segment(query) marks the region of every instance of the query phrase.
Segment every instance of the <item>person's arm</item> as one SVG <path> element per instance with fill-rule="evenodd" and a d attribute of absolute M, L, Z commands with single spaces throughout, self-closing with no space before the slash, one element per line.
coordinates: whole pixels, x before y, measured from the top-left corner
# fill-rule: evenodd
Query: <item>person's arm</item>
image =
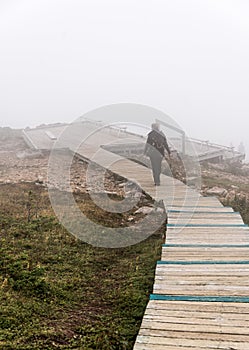
<path fill-rule="evenodd" d="M 165 135 L 163 135 L 165 134 L 161 132 L 161 133 L 163 136 L 163 145 L 169 155 L 171 154 L 171 153 L 167 140 Z"/>
<path fill-rule="evenodd" d="M 168 144 L 166 137 L 164 139 L 164 146 L 170 156 L 171 152 Z"/>

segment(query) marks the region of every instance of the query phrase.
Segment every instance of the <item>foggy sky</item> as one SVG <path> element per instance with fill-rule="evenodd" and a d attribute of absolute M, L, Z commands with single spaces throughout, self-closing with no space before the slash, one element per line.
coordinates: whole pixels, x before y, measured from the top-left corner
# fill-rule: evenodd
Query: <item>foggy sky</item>
<path fill-rule="evenodd" d="M 248 126 L 249 106 L 248 98 L 249 94 L 249 2 L 245 0 L 0 0 L 0 93 L 1 97 L 0 110 L 0 126 L 23 127 L 55 122 L 70 122 L 92 109 L 108 104 L 124 102 L 140 103 L 160 109 L 175 119 L 184 129 L 190 137 L 194 137 L 228 145 L 232 142 L 235 147 L 243 140 L 249 154 Z"/>

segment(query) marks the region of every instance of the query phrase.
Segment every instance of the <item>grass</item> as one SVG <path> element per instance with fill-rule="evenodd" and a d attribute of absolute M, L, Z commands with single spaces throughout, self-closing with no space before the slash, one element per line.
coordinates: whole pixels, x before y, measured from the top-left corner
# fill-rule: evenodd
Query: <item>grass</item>
<path fill-rule="evenodd" d="M 57 221 L 50 206 L 46 190 L 32 184 L 6 185 L 0 187 L 1 208 L 0 213 L 1 256 L 0 263 L 0 350 L 76 349 L 127 350 L 132 349 L 153 284 L 155 264 L 160 257 L 162 240 L 159 236 L 154 235 L 139 244 L 125 248 L 115 249 L 94 248 L 70 235 Z M 88 198 L 84 198 L 84 205 L 92 205 Z"/>

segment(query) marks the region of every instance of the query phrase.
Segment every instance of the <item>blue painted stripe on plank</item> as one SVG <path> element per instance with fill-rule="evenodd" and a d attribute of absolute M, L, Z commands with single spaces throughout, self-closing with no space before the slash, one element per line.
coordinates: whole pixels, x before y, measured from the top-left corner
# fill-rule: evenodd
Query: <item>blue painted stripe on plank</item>
<path fill-rule="evenodd" d="M 190 296 L 186 295 L 180 296 L 169 295 L 155 294 L 151 294 L 150 296 L 150 300 L 167 301 L 181 301 L 210 302 L 226 302 L 245 303 L 249 303 L 249 297 L 245 297 L 227 296 Z"/>
<path fill-rule="evenodd" d="M 232 210 L 232 207 L 228 206 L 217 206 L 201 205 L 194 205 L 196 206 L 190 205 L 170 205 L 167 207 L 175 208 L 173 207 L 188 208 L 213 208 L 211 209 L 216 208 L 231 208 Z"/>
<path fill-rule="evenodd" d="M 168 224 L 165 226 L 170 227 L 248 227 L 248 225 L 246 224 Z"/>
<path fill-rule="evenodd" d="M 233 212 L 235 211 L 231 212 L 227 211 L 228 212 L 222 211 L 211 212 L 209 211 L 197 211 L 193 210 L 195 211 L 175 210 L 167 210 L 168 213 L 188 213 L 205 214 L 235 214 L 240 215 L 240 213 L 238 212 Z"/>
<path fill-rule="evenodd" d="M 231 245 L 225 244 L 218 245 L 220 244 L 163 244 L 162 247 L 197 247 L 205 247 L 210 248 L 208 247 L 221 248 L 249 248 L 249 244 L 247 245 L 248 244 L 241 245 L 235 244 Z"/>
<path fill-rule="evenodd" d="M 198 261 L 164 261 L 160 260 L 156 262 L 159 265 L 217 265 L 245 265 L 249 264 L 249 260 L 235 261 L 202 261 L 204 260 Z"/>

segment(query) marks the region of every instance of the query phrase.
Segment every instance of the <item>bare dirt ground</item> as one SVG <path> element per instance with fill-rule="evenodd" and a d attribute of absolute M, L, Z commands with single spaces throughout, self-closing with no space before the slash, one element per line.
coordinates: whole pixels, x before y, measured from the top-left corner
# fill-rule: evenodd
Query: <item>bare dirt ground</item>
<path fill-rule="evenodd" d="M 48 155 L 43 154 L 40 152 L 30 150 L 22 138 L 21 131 L 13 131 L 5 128 L 1 130 L 0 137 L 0 183 L 9 183 L 28 182 L 32 182 L 37 180 L 39 176 L 43 178 L 46 174 L 46 170 L 48 161 Z"/>
<path fill-rule="evenodd" d="M 28 182 L 34 182 L 38 184 L 46 186 L 48 183 L 47 175 L 50 151 L 31 150 L 22 137 L 21 131 L 17 130 L 12 130 L 8 128 L 2 128 L 0 131 L 0 184 L 6 184 Z M 71 187 L 73 192 L 80 193 L 84 193 L 92 189 L 88 189 L 86 182 L 86 177 L 87 163 L 75 158 L 71 168 Z M 113 174 L 106 172 L 105 177 L 105 187 L 106 191 L 113 192 L 120 195 L 124 194 L 120 183 L 124 182 L 124 180 L 115 178 L 115 182 Z M 58 173 L 57 173 L 51 185 L 60 188 L 60 183 Z M 97 178 L 102 170 L 100 169 L 96 169 L 96 190 L 98 190 Z"/>

